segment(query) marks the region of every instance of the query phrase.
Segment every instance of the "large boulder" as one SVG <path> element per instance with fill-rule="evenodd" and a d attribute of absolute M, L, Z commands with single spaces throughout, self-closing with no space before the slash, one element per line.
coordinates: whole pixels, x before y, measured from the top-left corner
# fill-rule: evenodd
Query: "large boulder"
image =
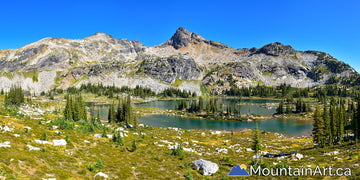
<path fill-rule="evenodd" d="M 210 161 L 205 160 L 201 159 L 200 159 L 193 161 L 192 164 L 195 165 L 196 169 L 202 171 L 203 171 L 203 175 L 208 176 L 206 175 L 211 175 L 215 173 L 219 170 L 219 168 L 217 164 Z"/>

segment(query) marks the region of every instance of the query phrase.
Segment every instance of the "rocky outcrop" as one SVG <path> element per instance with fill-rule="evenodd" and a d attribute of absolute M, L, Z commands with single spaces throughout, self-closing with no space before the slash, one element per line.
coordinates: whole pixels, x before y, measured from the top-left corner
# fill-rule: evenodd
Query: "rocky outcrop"
<path fill-rule="evenodd" d="M 254 52 L 254 54 L 259 54 L 261 53 L 272 56 L 278 56 L 293 55 L 295 54 L 295 50 L 290 46 L 281 44 L 282 43 L 276 42 L 274 43 L 273 43 L 266 45 L 259 49 Z"/>
<path fill-rule="evenodd" d="M 184 80 L 190 80 L 195 79 L 199 76 L 201 72 L 194 60 L 190 58 L 178 56 L 170 56 L 172 57 L 164 58 L 160 58 L 152 59 L 150 58 L 144 59 L 139 68 L 144 70 L 145 74 L 152 77 L 156 79 L 159 79 L 166 83 L 170 84 L 174 82 L 176 78 Z"/>

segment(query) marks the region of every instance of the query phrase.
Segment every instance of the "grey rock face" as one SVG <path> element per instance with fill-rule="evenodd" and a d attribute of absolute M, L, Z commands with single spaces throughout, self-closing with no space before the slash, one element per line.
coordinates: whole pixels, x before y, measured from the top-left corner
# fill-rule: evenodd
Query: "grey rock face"
<path fill-rule="evenodd" d="M 259 54 L 261 53 L 272 56 L 288 55 L 292 55 L 295 54 L 295 50 L 290 46 L 286 46 L 278 42 L 276 42 L 264 46 L 256 51 L 255 50 L 255 54 Z"/>
<path fill-rule="evenodd" d="M 200 70 L 197 66 L 194 60 L 190 58 L 185 58 L 177 56 L 174 56 L 167 58 L 147 59 L 143 60 L 143 63 L 142 63 L 140 68 L 144 69 L 145 74 L 157 79 L 161 79 L 164 82 L 170 84 L 174 82 L 176 78 L 182 79 L 185 80 L 191 80 L 197 78 L 200 74 Z"/>
<path fill-rule="evenodd" d="M 218 165 L 217 164 L 210 161 L 205 160 L 201 159 L 199 159 L 192 162 L 192 163 L 196 168 L 198 170 L 202 171 L 205 176 L 211 175 L 216 173 L 219 169 Z"/>

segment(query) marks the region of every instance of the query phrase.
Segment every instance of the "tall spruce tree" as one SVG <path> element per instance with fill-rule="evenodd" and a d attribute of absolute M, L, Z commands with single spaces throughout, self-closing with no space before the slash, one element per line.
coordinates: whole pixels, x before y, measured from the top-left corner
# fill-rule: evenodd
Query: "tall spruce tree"
<path fill-rule="evenodd" d="M 331 126 L 329 112 L 327 106 L 326 108 L 326 103 L 324 104 L 323 117 L 325 129 L 325 142 L 331 146 L 332 142 L 332 139 Z"/>
<path fill-rule="evenodd" d="M 314 118 L 313 133 L 313 141 L 318 144 L 321 145 L 325 144 L 324 143 L 323 139 L 324 131 L 324 125 L 320 110 L 320 106 L 317 104 L 314 114 Z"/>
<path fill-rule="evenodd" d="M 258 160 L 258 156 L 261 150 L 261 143 L 258 129 L 258 125 L 256 121 L 255 127 L 254 136 L 253 142 L 254 140 L 253 149 L 254 150 L 256 157 L 256 163 Z"/>

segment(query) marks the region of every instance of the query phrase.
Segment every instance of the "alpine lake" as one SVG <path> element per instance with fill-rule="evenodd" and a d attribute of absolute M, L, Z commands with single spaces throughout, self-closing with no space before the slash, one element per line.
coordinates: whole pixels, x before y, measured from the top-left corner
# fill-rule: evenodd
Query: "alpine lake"
<path fill-rule="evenodd" d="M 189 118 L 164 114 L 152 114 L 138 117 L 139 123 L 141 123 L 155 127 L 175 127 L 185 129 L 201 129 L 224 130 L 229 130 L 238 131 L 244 129 L 255 129 L 255 122 L 239 121 L 212 120 L 193 118 Z M 258 121 L 259 130 L 271 132 L 276 132 L 291 136 L 306 136 L 310 135 L 313 128 L 312 121 L 275 118 L 269 118 L 262 121 Z M 227 105 L 230 105 L 232 113 L 233 111 L 234 103 L 236 108 L 241 110 L 241 114 L 254 114 L 264 116 L 270 116 L 276 112 L 276 106 L 273 105 L 279 102 L 278 100 L 258 99 L 242 99 L 240 104 L 236 98 L 217 98 L 216 99 L 219 108 L 221 103 L 224 105 L 223 109 L 226 110 Z M 133 107 L 155 108 L 160 109 L 174 110 L 180 100 L 156 100 L 145 102 L 133 104 Z M 94 105 L 94 114 L 100 113 L 100 117 L 104 120 L 107 119 L 110 105 L 107 104 L 103 105 Z M 210 99 L 204 99 L 205 107 L 209 100 Z M 190 102 L 195 99 L 187 99 L 186 101 Z"/>

